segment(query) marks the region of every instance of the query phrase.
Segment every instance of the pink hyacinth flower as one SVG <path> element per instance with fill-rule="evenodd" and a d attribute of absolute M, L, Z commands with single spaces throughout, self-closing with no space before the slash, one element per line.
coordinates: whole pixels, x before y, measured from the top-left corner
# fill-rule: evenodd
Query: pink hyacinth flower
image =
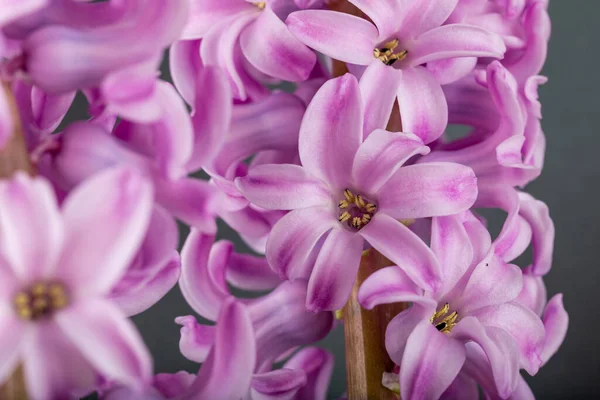
<path fill-rule="evenodd" d="M 543 322 L 531 310 L 515 301 L 522 288 L 521 270 L 517 267 L 506 263 L 493 253 L 489 235 L 484 226 L 471 214 L 466 213 L 462 216 L 438 217 L 432 219 L 431 247 L 442 268 L 443 284 L 436 292 L 423 292 L 399 267 L 389 267 L 375 272 L 364 282 L 359 291 L 358 298 L 363 307 L 370 309 L 379 304 L 398 302 L 413 302 L 412 307 L 396 316 L 390 323 L 386 331 L 386 347 L 393 361 L 400 366 L 400 386 L 402 398 L 437 398 L 447 389 L 457 376 L 469 355 L 465 345 L 472 341 L 480 346 L 487 358 L 495 387 L 504 398 L 516 389 L 519 367 L 523 367 L 532 375 L 540 368 L 545 335 Z"/>
<path fill-rule="evenodd" d="M 124 272 L 141 242 L 149 220 L 152 203 L 152 186 L 133 171 L 126 169 L 111 169 L 84 182 L 68 196 L 59 210 L 50 185 L 41 178 L 32 179 L 20 173 L 10 181 L 0 183 L 0 335 L 2 346 L 0 353 L 0 381 L 4 381 L 18 364 L 22 362 L 28 395 L 37 400 L 64 398 L 74 389 L 93 389 L 100 375 L 133 387 L 143 386 L 151 378 L 152 362 L 150 355 L 134 326 L 107 297 Z"/>
<path fill-rule="evenodd" d="M 506 48 L 500 37 L 479 27 L 461 24 L 442 25 L 455 7 L 458 0 L 401 1 L 395 0 L 371 1 L 367 0 L 350 0 L 375 23 L 350 15 L 332 11 L 309 10 L 292 13 L 286 21 L 291 32 L 308 46 L 333 58 L 354 65 L 367 67 L 357 69 L 362 72 L 361 87 L 365 97 L 365 135 L 386 126 L 395 100 L 398 100 L 404 131 L 413 133 L 422 139 L 426 144 L 436 139 L 443 133 L 447 123 L 447 104 L 439 83 L 431 72 L 421 65 L 432 61 L 460 57 L 488 57 L 501 58 Z"/>
<path fill-rule="evenodd" d="M 478 194 L 476 180 L 470 168 L 449 163 L 402 166 L 412 156 L 430 152 L 416 135 L 377 130 L 363 142 L 363 105 L 357 80 L 354 76 L 347 74 L 323 85 L 310 104 L 304 117 L 299 140 L 299 150 L 302 166 L 287 164 L 268 164 L 253 167 L 246 176 L 236 181 L 238 188 L 251 202 L 262 208 L 276 210 L 292 210 L 274 226 L 267 243 L 267 258 L 272 268 L 285 279 L 310 278 L 306 306 L 313 311 L 341 309 L 347 299 L 355 279 L 365 241 L 405 270 L 422 287 L 433 289 L 439 285 L 439 266 L 429 247 L 397 219 L 423 218 L 438 215 L 450 215 L 469 209 Z"/>

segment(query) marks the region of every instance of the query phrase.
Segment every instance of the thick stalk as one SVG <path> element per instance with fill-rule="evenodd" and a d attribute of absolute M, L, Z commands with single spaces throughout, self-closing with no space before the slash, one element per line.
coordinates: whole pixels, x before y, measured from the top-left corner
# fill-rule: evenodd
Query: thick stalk
<path fill-rule="evenodd" d="M 16 171 L 25 171 L 31 175 L 35 175 L 35 170 L 30 160 L 25 141 L 22 125 L 17 106 L 8 83 L 1 83 L 0 88 L 4 93 L 8 100 L 10 105 L 11 113 L 10 117 L 13 122 L 13 132 L 11 137 L 4 147 L 0 152 L 0 179 L 10 178 Z M 0 399 L 5 400 L 27 400 L 28 398 L 25 387 L 22 367 L 20 365 L 13 373 L 0 387 Z M 1 114 L 0 118 L 4 118 Z"/>

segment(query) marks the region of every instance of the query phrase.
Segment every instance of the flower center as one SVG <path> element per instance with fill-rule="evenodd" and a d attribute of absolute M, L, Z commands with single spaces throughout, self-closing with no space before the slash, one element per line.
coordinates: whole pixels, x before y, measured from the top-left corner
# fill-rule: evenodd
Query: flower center
<path fill-rule="evenodd" d="M 405 59 L 407 55 L 408 51 L 406 50 L 396 51 L 399 44 L 398 38 L 384 44 L 383 47 L 375 48 L 373 52 L 375 58 L 380 60 L 385 64 L 389 66 L 393 65 L 397 61 Z"/>
<path fill-rule="evenodd" d="M 65 307 L 69 304 L 69 299 L 65 287 L 59 283 L 38 282 L 28 288 L 17 293 L 14 297 L 13 302 L 17 313 L 22 319 L 29 320 L 36 320 L 40 318 L 49 316 L 56 311 Z"/>
<path fill-rule="evenodd" d="M 338 206 L 341 210 L 338 219 L 341 223 L 346 223 L 348 226 L 358 230 L 368 224 L 376 211 L 377 206 L 365 199 L 359 194 L 356 195 L 347 188 L 344 192 L 345 199 L 339 202 Z"/>
<path fill-rule="evenodd" d="M 266 6 L 266 2 L 255 2 L 251 4 L 255 5 L 259 10 L 264 10 Z"/>
<path fill-rule="evenodd" d="M 456 311 L 449 313 L 450 308 L 447 302 L 443 307 L 436 311 L 430 319 L 430 322 L 441 332 L 446 334 L 451 332 L 452 328 L 457 324 L 458 314 Z"/>

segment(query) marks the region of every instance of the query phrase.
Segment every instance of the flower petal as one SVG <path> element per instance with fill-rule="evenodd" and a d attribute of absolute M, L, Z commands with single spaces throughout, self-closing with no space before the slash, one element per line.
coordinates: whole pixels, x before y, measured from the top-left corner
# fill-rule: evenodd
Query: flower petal
<path fill-rule="evenodd" d="M 439 82 L 435 78 L 425 67 L 415 67 L 402 69 L 401 82 L 397 91 L 397 95 L 402 121 L 403 131 L 413 133 L 422 139 L 425 145 L 439 138 L 443 133 L 446 128 L 448 120 L 448 106 Z"/>
<path fill-rule="evenodd" d="M 457 376 L 466 358 L 466 353 L 463 344 L 438 331 L 429 321 L 422 321 L 414 330 L 408 339 L 400 367 L 400 379 L 401 397 L 405 399 L 434 399 L 439 398 Z"/>
<path fill-rule="evenodd" d="M 440 285 L 440 267 L 432 251 L 420 238 L 404 225 L 390 216 L 379 211 L 368 224 L 363 228 L 359 232 L 373 247 L 399 267 L 420 287 L 432 291 Z"/>
<path fill-rule="evenodd" d="M 374 61 L 373 51 L 376 46 L 379 34 L 376 27 L 370 22 L 358 17 L 344 13 L 324 10 L 305 10 L 292 13 L 286 18 L 286 23 L 291 33 L 306 45 L 336 60 L 359 65 L 367 65 Z M 347 34 L 352 31 L 352 35 Z"/>
<path fill-rule="evenodd" d="M 541 355 L 543 363 L 545 363 L 556 353 L 566 337 L 569 321 L 569 317 L 563 305 L 562 294 L 557 294 L 549 301 L 543 316 L 543 321 L 546 331 L 545 345 Z"/>
<path fill-rule="evenodd" d="M 196 0 L 189 3 L 191 6 L 187 23 L 182 34 L 181 39 L 198 39 L 203 37 L 213 27 L 225 18 L 241 13 L 249 11 L 258 11 L 251 3 L 237 0 L 221 0 L 217 2 L 210 0 Z"/>
<path fill-rule="evenodd" d="M 265 257 L 259 257 L 248 254 L 240 254 L 233 252 L 230 257 L 226 274 L 227 281 L 236 287 L 244 290 L 255 291 L 259 291 L 273 289 L 280 283 L 280 279 L 276 273 L 271 269 Z"/>
<path fill-rule="evenodd" d="M 435 77 L 438 82 L 442 85 L 446 85 L 455 82 L 471 73 L 476 66 L 478 60 L 477 57 L 460 57 L 456 58 L 446 59 L 428 62 L 426 67 Z"/>
<path fill-rule="evenodd" d="M 402 219 L 452 215 L 468 210 L 474 203 L 477 197 L 477 179 L 471 168 L 459 164 L 441 163 L 427 163 L 408 166 L 399 169 L 384 185 L 379 192 L 379 210 L 393 217 Z"/>
<path fill-rule="evenodd" d="M 24 173 L 17 173 L 11 180 L 1 181 L 0 186 L 0 252 L 16 276 L 26 281 L 48 277 L 55 269 L 64 241 L 64 229 L 54 192 L 49 183 L 41 178 L 30 178 Z"/>
<path fill-rule="evenodd" d="M 402 4 L 401 10 L 404 15 L 400 28 L 399 37 L 405 37 L 407 36 L 414 37 L 440 26 L 446 21 L 456 7 L 460 0 L 428 0 L 415 2 L 410 0 L 400 0 Z"/>
<path fill-rule="evenodd" d="M 248 310 L 233 298 L 229 298 L 222 306 L 217 322 L 214 345 L 199 372 L 196 379 L 181 398 L 186 400 L 199 399 L 240 399 L 248 394 L 256 361 L 256 348 L 254 331 Z"/>
<path fill-rule="evenodd" d="M 532 234 L 533 258 L 532 273 L 539 276 L 544 275 L 549 272 L 552 262 L 554 245 L 555 229 L 554 224 L 549 214 L 549 210 L 546 204 L 541 201 L 537 200 L 527 193 L 520 192 L 519 195 L 520 206 L 519 213 L 531 226 Z"/>
<path fill-rule="evenodd" d="M 21 319 L 17 316 L 8 302 L 2 301 L 0 304 L 0 343 L 3 343 L 0 347 L 0 384 L 4 383 L 10 376 L 13 371 L 17 368 L 21 354 L 21 347 L 23 342 L 23 336 L 25 329 L 25 325 Z"/>
<path fill-rule="evenodd" d="M 358 82 L 354 76 L 347 74 L 343 76 L 327 81 L 314 96 L 306 111 L 301 127 L 299 139 L 299 152 L 302 165 L 313 175 L 319 177 L 331 185 L 333 189 L 345 189 L 349 183 L 353 159 L 363 137 L 363 110 Z"/>
<path fill-rule="evenodd" d="M 297 353 L 284 364 L 284 368 L 297 369 L 304 371 L 307 377 L 307 383 L 304 387 L 300 388 L 296 394 L 295 400 L 325 400 L 327 396 L 329 384 L 331 379 L 333 370 L 334 358 L 332 354 L 326 350 L 314 347 L 309 347 L 301 350 Z"/>
<path fill-rule="evenodd" d="M 485 326 L 493 326 L 504 330 L 510 334 L 516 342 L 519 350 L 519 354 L 520 366 L 526 370 L 532 376 L 536 374 L 541 365 L 542 361 L 540 358 L 544 345 L 545 331 L 542 321 L 529 309 L 515 302 L 487 307 L 476 311 L 472 313 Z"/>
<path fill-rule="evenodd" d="M 57 314 L 55 318 L 57 323 L 63 332 L 86 358 L 102 375 L 127 385 L 136 386 L 149 382 L 152 376 L 152 358 L 133 322 L 127 319 L 118 308 L 109 302 L 102 300 L 87 300 L 73 305 Z"/>
<path fill-rule="evenodd" d="M 363 130 L 365 138 L 377 129 L 385 129 L 390 118 L 396 97 L 397 92 L 401 82 L 402 72 L 388 66 L 381 62 L 376 62 L 369 65 L 360 79 L 360 87 L 364 105 L 364 125 Z"/>
<path fill-rule="evenodd" d="M 200 56 L 200 50 L 201 40 L 179 40 L 172 44 L 169 50 L 169 70 L 175 87 L 187 104 L 191 105 L 195 103 L 196 89 L 194 83 L 203 66 Z"/>
<path fill-rule="evenodd" d="M 409 337 L 417 326 L 423 321 L 429 321 L 429 318 L 435 313 L 437 304 L 434 302 L 424 302 L 423 304 L 415 303 L 411 307 L 395 316 L 387 326 L 385 334 L 385 343 L 386 349 L 392 361 L 399 365 L 402 360 L 407 342 Z M 423 299 L 427 300 L 424 296 Z"/>
<path fill-rule="evenodd" d="M 333 213 L 329 208 L 312 207 L 291 211 L 275 224 L 268 238 L 266 249 L 266 256 L 271 268 L 279 274 L 282 279 L 288 279 L 294 276 L 294 270 L 301 268 L 312 250 L 322 236 L 340 223 L 334 218 Z"/>
<path fill-rule="evenodd" d="M 300 388 L 306 385 L 307 381 L 306 374 L 301 370 L 295 370 L 283 368 L 282 369 L 271 371 L 265 373 L 255 374 L 253 377 L 250 391 L 252 400 L 288 400 L 292 399 Z"/>
<path fill-rule="evenodd" d="M 360 262 L 364 241 L 361 236 L 344 228 L 333 228 L 327 237 L 320 251 L 309 281 L 306 308 L 314 312 L 328 310 L 333 311 L 342 308 L 348 299 L 354 283 Z"/>
<path fill-rule="evenodd" d="M 203 363 L 206 359 L 210 351 L 215 340 L 216 330 L 214 326 L 204 325 L 198 324 L 195 317 L 191 316 L 176 317 L 175 322 L 183 327 L 180 330 L 180 335 L 179 348 L 182 355 L 188 359 L 197 363 Z"/>
<path fill-rule="evenodd" d="M 461 371 L 451 385 L 445 391 L 440 398 L 440 400 L 477 400 L 480 398 L 479 393 L 479 389 L 476 381 Z"/>
<path fill-rule="evenodd" d="M 523 271 L 523 287 L 521 292 L 515 301 L 531 309 L 537 316 L 542 316 L 547 302 L 547 291 L 542 277 L 538 277 L 533 275 L 529 272 L 530 266 Z"/>
<path fill-rule="evenodd" d="M 316 54 L 291 34 L 285 24 L 275 14 L 271 9 L 265 8 L 256 21 L 242 32 L 240 42 L 243 53 L 249 62 L 260 71 L 272 77 L 288 81 L 296 82 L 307 80 L 317 60 Z"/>
<path fill-rule="evenodd" d="M 416 38 L 410 50 L 406 61 L 409 65 L 414 66 L 420 65 L 432 61 L 460 57 L 485 57 L 502 58 L 506 48 L 501 37 L 491 32 L 480 27 L 462 24 L 451 24 L 438 27 L 428 31 Z"/>
<path fill-rule="evenodd" d="M 1 4 L 2 12 L 0 15 L 0 26 L 6 25 L 20 18 L 24 18 L 26 16 L 44 8 L 49 2 L 49 0 L 27 0 L 15 2 L 11 0 L 2 0 Z"/>
<path fill-rule="evenodd" d="M 354 158 L 352 169 L 352 174 L 353 180 L 360 190 L 366 193 L 376 193 L 385 182 L 408 160 L 415 155 L 419 154 L 424 155 L 429 153 L 429 148 L 422 143 L 421 139 L 414 135 L 409 133 L 394 133 L 383 130 L 377 130 L 370 134 L 360 146 Z"/>
<path fill-rule="evenodd" d="M 69 245 L 62 254 L 58 272 L 61 278 L 71 283 L 71 288 L 87 297 L 94 293 L 107 293 L 121 277 L 136 253 L 144 237 L 151 216 L 153 200 L 152 186 L 135 171 L 127 168 L 113 168 L 104 172 L 100 172 L 82 183 L 71 192 L 63 204 L 63 218 L 65 222 L 65 241 Z M 93 226 L 93 234 L 89 233 Z"/>
<path fill-rule="evenodd" d="M 289 210 L 330 204 L 332 200 L 329 188 L 322 180 L 313 176 L 303 167 L 290 164 L 268 164 L 252 167 L 246 176 L 235 180 L 236 186 L 245 197 L 251 202 L 262 208 L 273 210 Z"/>

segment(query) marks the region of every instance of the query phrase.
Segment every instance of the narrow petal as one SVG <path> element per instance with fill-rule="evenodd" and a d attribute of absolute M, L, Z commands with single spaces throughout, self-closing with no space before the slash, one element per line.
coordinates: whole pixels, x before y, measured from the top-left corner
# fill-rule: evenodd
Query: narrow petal
<path fill-rule="evenodd" d="M 545 330 L 542 321 L 529 309 L 515 302 L 505 304 L 487 307 L 474 312 L 473 316 L 477 317 L 484 326 L 493 326 L 504 330 L 510 334 L 516 342 L 519 350 L 519 355 L 520 366 L 526 370 L 532 376 L 536 374 L 542 364 L 541 355 L 544 346 Z"/>
<path fill-rule="evenodd" d="M 566 337 L 569 321 L 569 317 L 563 305 L 562 294 L 557 294 L 549 301 L 543 316 L 543 321 L 546 331 L 545 345 L 541 357 L 544 364 L 556 353 Z"/>
<path fill-rule="evenodd" d="M 107 293 L 121 277 L 137 251 L 144 237 L 151 216 L 153 200 L 151 185 L 133 170 L 125 168 L 113 168 L 95 175 L 81 184 L 70 193 L 63 205 L 63 217 L 65 224 L 67 249 L 63 252 L 59 265 L 59 275 L 66 281 L 71 283 L 73 289 L 86 296 L 96 293 Z M 93 234 L 90 234 L 90 227 L 93 227 Z"/>
<path fill-rule="evenodd" d="M 256 360 L 256 353 L 255 336 L 249 314 L 245 306 L 238 302 L 234 298 L 230 298 L 223 305 L 217 321 L 215 337 L 215 343 L 199 372 L 196 379 L 181 398 L 187 400 L 208 399 L 240 399 L 247 395 L 249 390 Z"/>
<path fill-rule="evenodd" d="M 402 70 L 401 82 L 397 91 L 397 95 L 402 121 L 403 131 L 413 133 L 422 139 L 425 145 L 439 138 L 443 133 L 446 128 L 448 120 L 448 106 L 439 82 L 435 78 L 425 67 L 415 67 L 413 68 L 407 68 Z"/>
<path fill-rule="evenodd" d="M 519 214 L 530 224 L 532 231 L 533 258 L 532 273 L 539 276 L 544 275 L 549 272 L 552 262 L 554 245 L 555 229 L 554 224 L 549 214 L 549 210 L 546 204 L 534 198 L 529 194 L 520 192 L 519 197 L 520 205 Z"/>
<path fill-rule="evenodd" d="M 415 329 L 408 339 L 400 367 L 400 379 L 401 397 L 405 399 L 438 399 L 450 385 L 458 374 L 465 360 L 466 356 L 464 345 L 440 332 L 428 321 L 423 321 Z"/>
<path fill-rule="evenodd" d="M 174 85 L 188 105 L 193 105 L 195 101 L 196 91 L 194 83 L 203 66 L 200 56 L 200 50 L 201 40 L 179 40 L 172 44 L 169 50 L 169 69 Z"/>
<path fill-rule="evenodd" d="M 154 376 L 153 381 L 153 386 L 162 394 L 168 398 L 173 398 L 183 394 L 195 379 L 195 375 L 184 371 L 180 371 L 173 374 L 165 373 L 161 373 Z"/>
<path fill-rule="evenodd" d="M 12 372 L 16 369 L 19 362 L 21 349 L 23 342 L 23 337 L 25 330 L 25 324 L 17 316 L 8 302 L 2 301 L 0 304 L 0 343 L 3 343 L 0 347 L 0 384 L 4 383 L 10 376 Z"/>
<path fill-rule="evenodd" d="M 402 4 L 401 11 L 405 14 L 402 21 L 399 34 L 402 37 L 409 35 L 412 37 L 418 36 L 423 33 L 431 30 L 443 24 L 453 12 L 460 0 L 428 0 L 416 2 L 409 0 L 399 0 Z"/>
<path fill-rule="evenodd" d="M 433 292 L 440 285 L 440 267 L 432 251 L 420 238 L 404 225 L 390 216 L 379 211 L 366 226 L 359 231 L 360 235 L 364 237 L 373 247 L 399 267 L 420 287 Z"/>
<path fill-rule="evenodd" d="M 469 209 L 474 203 L 477 197 L 477 179 L 471 168 L 462 165 L 451 163 L 424 163 L 400 168 L 379 191 L 379 210 L 396 218 L 421 218 L 435 216 L 443 216 L 456 214 Z"/>
<path fill-rule="evenodd" d="M 265 8 L 256 21 L 242 32 L 240 39 L 241 48 L 245 56 L 252 65 L 260 71 L 272 77 L 293 82 L 304 81 L 308 78 L 317 60 L 316 54 L 291 34 L 287 27 L 271 9 Z"/>
<path fill-rule="evenodd" d="M 38 279 L 48 277 L 54 270 L 64 242 L 64 229 L 54 192 L 49 183 L 41 178 L 32 179 L 24 173 L 17 173 L 11 180 L 1 181 L 0 186 L 0 248 L 2 256 L 12 269 L 15 275 L 24 280 Z"/>
<path fill-rule="evenodd" d="M 381 39 L 385 39 L 396 32 L 397 28 L 402 25 L 403 20 L 407 11 L 406 6 L 410 4 L 410 2 L 394 0 L 382 0 L 378 1 L 362 0 L 351 0 L 349 1 L 369 17 L 376 25 Z"/>
<path fill-rule="evenodd" d="M 473 71 L 477 63 L 477 57 L 460 57 L 456 58 L 446 59 L 428 62 L 426 67 L 435 77 L 438 82 L 442 85 L 446 85 L 457 81 L 466 76 Z"/>
<path fill-rule="evenodd" d="M 421 322 L 426 321 L 436 312 L 436 304 L 427 302 L 422 305 L 418 303 L 412 305 L 409 309 L 402 312 L 394 317 L 387 326 L 385 334 L 385 343 L 386 349 L 392 361 L 400 366 L 404 354 L 408 339 L 415 329 Z"/>
<path fill-rule="evenodd" d="M 307 379 L 306 374 L 301 370 L 295 370 L 283 368 L 281 369 L 259 374 L 255 374 L 252 379 L 251 389 L 250 391 L 252 400 L 289 400 L 293 399 L 298 390 L 307 384 Z"/>
<path fill-rule="evenodd" d="M 329 351 L 315 347 L 309 347 L 301 350 L 297 353 L 284 364 L 284 368 L 303 370 L 307 377 L 307 384 L 298 390 L 295 398 L 298 400 L 326 400 L 329 386 L 332 375 L 334 363 L 334 357 Z"/>
<path fill-rule="evenodd" d="M 477 400 L 480 398 L 479 393 L 479 389 L 476 381 L 461 371 L 457 377 L 441 396 L 439 400 Z"/>
<path fill-rule="evenodd" d="M 191 7 L 189 11 L 189 16 L 182 35 L 181 39 L 198 39 L 203 37 L 213 27 L 225 18 L 241 13 L 258 10 L 251 3 L 237 0 L 223 0 L 216 2 L 209 0 L 196 0 L 189 3 Z"/>
<path fill-rule="evenodd" d="M 388 66 L 381 62 L 374 62 L 369 65 L 360 79 L 360 87 L 364 105 L 364 111 L 365 115 L 363 131 L 365 137 L 377 129 L 385 129 L 390 118 L 402 76 L 402 72 Z"/>
<path fill-rule="evenodd" d="M 322 180 L 313 176 L 303 167 L 290 164 L 267 164 L 252 167 L 245 177 L 235 179 L 236 186 L 247 199 L 257 206 L 271 210 L 289 210 L 314 206 L 325 206 L 333 202 L 329 188 Z"/>
<path fill-rule="evenodd" d="M 306 308 L 314 312 L 328 310 L 333 311 L 342 308 L 348 299 L 354 283 L 360 262 L 364 239 L 359 235 L 341 227 L 332 229 L 321 248 L 309 281 Z"/>
<path fill-rule="evenodd" d="M 305 10 L 292 13 L 287 18 L 286 23 L 291 33 L 302 42 L 313 49 L 337 60 L 353 64 L 367 65 L 374 61 L 373 51 L 376 46 L 379 34 L 377 28 L 371 23 L 364 19 L 344 13 L 324 10 Z M 347 34 L 352 31 L 352 35 Z"/>
<path fill-rule="evenodd" d="M 232 253 L 230 257 L 226 273 L 227 281 L 236 287 L 244 290 L 257 291 L 267 290 L 275 288 L 280 282 L 280 278 L 270 267 L 265 257 L 259 257 L 248 254 L 244 254 Z"/>
<path fill-rule="evenodd" d="M 302 267 L 309 254 L 320 238 L 331 229 L 339 224 L 333 215 L 333 211 L 328 208 L 312 207 L 303 209 L 294 210 L 284 216 L 273 228 L 268 239 L 266 249 L 266 256 L 272 268 L 283 278 L 289 279 L 294 270 Z"/>
<path fill-rule="evenodd" d="M 307 109 L 301 127 L 299 141 L 299 152 L 302 165 L 313 175 L 319 177 L 331 185 L 335 189 L 345 189 L 348 185 L 354 156 L 362 141 L 363 111 L 360 91 L 356 78 L 349 73 L 341 77 L 330 80 L 323 85 L 316 94 Z"/>
<path fill-rule="evenodd" d="M 88 300 L 72 306 L 56 315 L 56 320 L 62 331 L 73 343 L 86 358 L 101 374 L 126 385 L 137 386 L 149 382 L 152 376 L 152 358 L 133 322 L 127 319 L 117 307 L 106 301 L 100 300 Z"/>
<path fill-rule="evenodd" d="M 449 24 L 428 31 L 416 38 L 410 49 L 407 59 L 407 63 L 412 66 L 420 65 L 432 61 L 460 57 L 486 57 L 501 58 L 506 50 L 504 43 L 501 37 L 489 31 L 479 27 L 469 25 L 457 24 Z"/>
<path fill-rule="evenodd" d="M 370 275 L 363 283 L 360 287 L 357 298 L 362 307 L 369 309 L 381 304 L 387 304 L 401 302 L 423 303 L 429 305 L 430 299 L 425 297 L 422 289 L 418 287 L 402 269 L 395 266 L 391 266 L 378 270 Z M 435 301 L 431 304 L 435 308 Z"/>
<path fill-rule="evenodd" d="M 473 341 L 480 345 L 487 356 L 498 392 L 502 398 L 507 398 L 514 390 L 518 384 L 519 372 L 519 356 L 517 346 L 513 338 L 507 333 L 500 328 L 492 327 L 483 327 L 479 321 L 473 317 L 465 317 L 451 330 L 451 337 L 457 340 L 466 341 Z"/>
<path fill-rule="evenodd" d="M 204 325 L 198 324 L 195 317 L 191 316 L 182 316 L 175 319 L 176 323 L 182 326 L 180 330 L 180 336 L 179 347 L 181 354 L 189 360 L 199 363 L 203 363 L 206 359 L 210 351 L 215 340 L 216 331 L 214 326 Z"/>
<path fill-rule="evenodd" d="M 24 344 L 22 351 L 23 373 L 29 398 L 42 400 L 65 399 L 71 398 L 70 393 L 75 390 L 92 391 L 97 384 L 98 376 L 81 350 L 76 347 L 54 322 L 50 321 L 29 331 L 23 336 Z"/>
<path fill-rule="evenodd" d="M 181 252 L 182 262 L 182 271 L 179 286 L 187 302 L 197 313 L 206 318 L 214 321 L 217 317 L 222 304 L 230 295 L 225 279 L 225 270 L 229 256 L 233 250 L 233 244 L 225 241 L 214 243 L 214 235 L 206 234 L 199 230 L 192 229 L 186 240 Z"/>
<path fill-rule="evenodd" d="M 434 217 L 432 220 L 431 249 L 436 256 L 441 267 L 442 279 L 442 286 L 438 293 L 439 298 L 450 292 L 463 277 L 467 272 L 473 261 L 473 248 L 470 242 L 467 231 L 458 216 L 449 216 L 445 217 Z"/>
<path fill-rule="evenodd" d="M 418 154 L 424 155 L 429 153 L 429 148 L 423 144 L 420 138 L 410 133 L 394 133 L 383 130 L 376 130 L 361 144 L 355 156 L 352 168 L 352 176 L 355 183 L 360 189 L 366 193 L 376 193 L 385 182 L 408 160 L 412 157 Z"/>
<path fill-rule="evenodd" d="M 547 291 L 542 277 L 538 277 L 529 273 L 530 266 L 523 271 L 522 281 L 523 279 L 523 287 L 521 292 L 515 301 L 531 309 L 536 315 L 541 316 L 543 315 L 546 305 L 548 297 L 547 296 Z"/>

